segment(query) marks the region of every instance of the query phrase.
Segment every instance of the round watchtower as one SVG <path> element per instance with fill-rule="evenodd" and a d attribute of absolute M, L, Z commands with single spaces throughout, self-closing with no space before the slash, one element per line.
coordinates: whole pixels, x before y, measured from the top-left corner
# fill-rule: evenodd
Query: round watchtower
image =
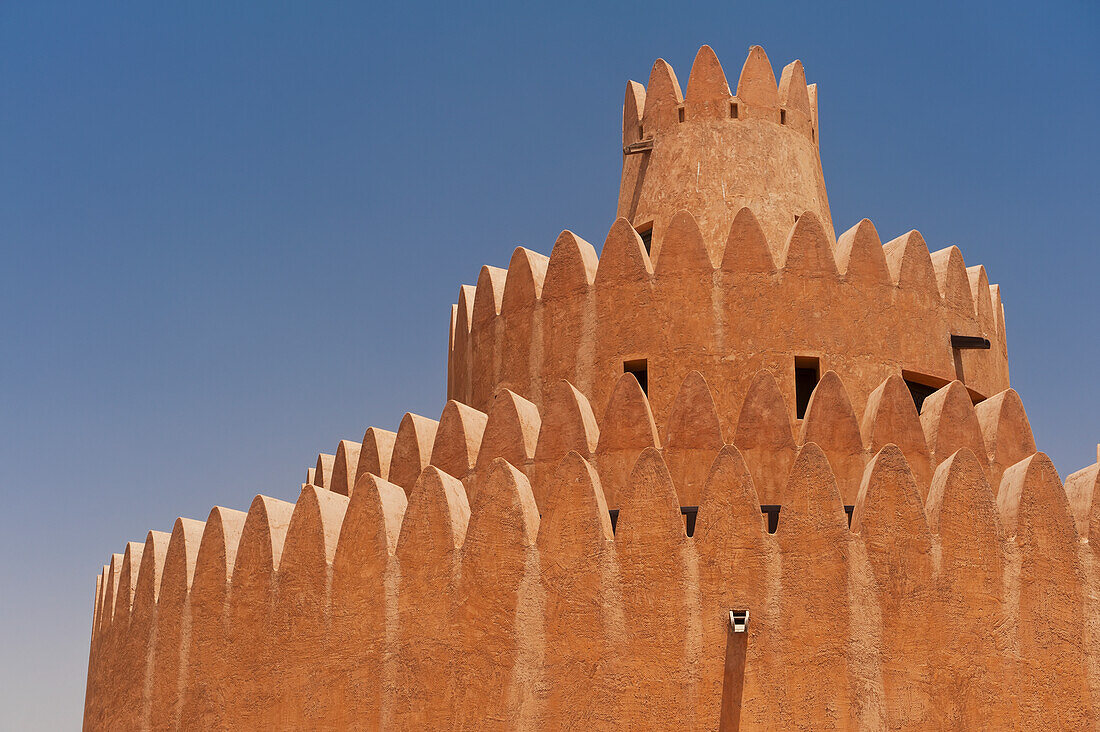
<path fill-rule="evenodd" d="M 561 233 L 549 257 L 517 248 L 507 269 L 483 267 L 475 287 L 464 286 L 453 309 L 447 396 L 484 411 L 498 389 L 505 387 L 539 405 L 557 381 L 567 379 L 589 398 L 598 415 L 606 406 L 614 383 L 623 372 L 633 372 L 646 390 L 657 420 L 663 419 L 687 373 L 699 371 L 719 396 L 719 412 L 736 416 L 756 372 L 772 371 L 795 420 L 801 419 L 817 379 L 830 369 L 841 377 L 859 414 L 872 391 L 892 374 L 904 377 L 919 404 L 925 394 L 960 379 L 976 402 L 1010 387 L 1000 289 L 990 285 L 983 267 L 967 267 L 956 246 L 930 251 L 920 234 L 912 230 L 884 243 L 866 218 L 838 237 L 833 230 L 819 157 L 815 87 L 807 86 L 800 62 L 788 63 L 778 86 L 763 49 L 752 47 L 733 95 L 713 51 L 704 46 L 697 55 L 684 99 L 672 69 L 661 59 L 654 65 L 648 89 L 630 81 L 624 107 L 624 158 L 618 213 L 598 258 L 594 247 L 571 232 Z"/>

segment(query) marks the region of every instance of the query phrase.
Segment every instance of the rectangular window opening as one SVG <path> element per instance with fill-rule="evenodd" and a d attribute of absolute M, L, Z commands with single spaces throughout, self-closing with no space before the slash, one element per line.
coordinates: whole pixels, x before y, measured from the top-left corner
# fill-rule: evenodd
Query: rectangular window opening
<path fill-rule="evenodd" d="M 948 380 L 902 369 L 902 377 L 913 398 L 914 404 L 919 415 L 926 398 L 936 391 L 949 383 Z"/>
<path fill-rule="evenodd" d="M 653 223 L 651 220 L 650 222 L 634 227 L 642 241 L 644 247 L 647 254 L 651 254 L 652 243 Z"/>
<path fill-rule="evenodd" d="M 638 133 L 639 139 L 644 139 L 644 128 L 641 124 L 638 127 Z"/>
<path fill-rule="evenodd" d="M 678 110 L 678 121 L 682 124 L 685 120 L 685 110 L 682 106 Z"/>
<path fill-rule="evenodd" d="M 784 125 L 785 125 L 787 120 L 786 115 L 786 110 L 781 108 L 780 113 L 780 123 Z"/>
<path fill-rule="evenodd" d="M 851 526 L 855 505 L 845 505 L 844 508 L 847 518 L 847 523 L 850 530 Z"/>
<path fill-rule="evenodd" d="M 804 419 L 811 395 L 820 378 L 820 360 L 815 357 L 795 357 L 796 419 Z"/>
<path fill-rule="evenodd" d="M 643 392 L 648 396 L 648 376 L 647 359 L 636 359 L 624 361 L 623 366 L 624 373 L 630 373 L 634 375 L 640 385 Z"/>
<path fill-rule="evenodd" d="M 761 511 L 767 518 L 767 530 L 769 534 L 775 534 L 778 526 L 781 505 L 775 504 L 761 504 Z"/>
<path fill-rule="evenodd" d="M 689 537 L 693 537 L 696 525 L 698 510 L 698 506 L 681 506 L 680 511 L 684 517 L 686 534 Z"/>
<path fill-rule="evenodd" d="M 919 415 L 926 398 L 936 391 L 934 387 L 912 381 L 905 378 L 905 383 L 911 393 L 916 409 Z"/>
<path fill-rule="evenodd" d="M 738 105 L 735 101 L 730 104 L 730 117 L 736 119 L 738 118 Z"/>

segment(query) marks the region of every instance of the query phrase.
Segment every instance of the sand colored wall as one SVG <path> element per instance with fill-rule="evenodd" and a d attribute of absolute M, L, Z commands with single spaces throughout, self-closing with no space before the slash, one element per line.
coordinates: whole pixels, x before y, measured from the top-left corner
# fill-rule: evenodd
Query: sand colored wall
<path fill-rule="evenodd" d="M 1100 682 L 1095 593 L 1100 571 L 1085 529 L 1100 524 L 1095 465 L 1070 477 L 1064 490 L 1050 461 L 1019 435 L 1028 431 L 1018 395 L 1003 392 L 980 418 L 952 384 L 934 395 L 920 417 L 894 376 L 877 386 L 858 419 L 845 383 L 833 373 L 823 377 L 798 435 L 770 372 L 753 379 L 755 395 L 723 439 L 715 395 L 698 372 L 685 379 L 668 420 L 658 425 L 632 375 L 618 378 L 609 407 L 598 421 L 573 385 L 561 383 L 543 420 L 535 410 L 535 447 L 530 447 L 518 396 L 504 392 L 486 417 L 448 404 L 439 422 L 458 437 L 436 439 L 457 477 L 431 463 L 409 491 L 369 472 L 358 476 L 350 497 L 310 484 L 295 505 L 257 496 L 247 514 L 216 508 L 205 523 L 179 520 L 170 535 L 154 532 L 113 559 L 97 580 L 85 729 L 332 728 L 542 729 L 560 726 L 717 729 L 727 608 L 751 610 L 742 728 L 890 729 L 967 728 L 993 721 L 1001 729 L 1093 725 Z M 976 451 L 964 445 L 943 457 L 926 443 L 948 431 L 938 420 L 978 423 Z M 763 447 L 786 429 L 790 460 L 761 460 Z M 782 504 L 777 533 L 767 534 L 761 502 Z M 702 425 L 705 439 L 676 443 L 687 423 Z M 699 505 L 693 535 L 687 535 L 681 505 Z M 510 437 L 488 439 L 494 419 Z M 495 453 L 524 459 L 527 472 Z M 738 446 L 749 433 L 774 436 Z M 614 531 L 608 508 L 619 508 Z M 850 528 L 842 507 L 854 509 Z"/>
<path fill-rule="evenodd" d="M 735 93 L 730 90 L 724 70 L 711 49 L 703 45 L 694 60 L 685 96 L 672 68 L 661 58 L 654 63 L 646 89 L 629 81 L 624 104 L 623 148 L 645 141 L 652 143 L 652 151 L 625 155 L 617 213 L 638 227 L 652 226 L 654 255 L 662 251 L 672 217 L 682 208 L 693 212 L 708 243 L 721 242 L 738 210 L 746 206 L 756 212 L 766 236 L 779 244 L 796 217 L 811 210 L 833 231 L 818 148 L 816 89 L 812 100 L 801 63 L 795 60 L 784 69 L 779 85 L 764 49 L 754 46 L 742 66 Z"/>
<path fill-rule="evenodd" d="M 817 357 L 822 372 L 834 370 L 850 388 L 860 415 L 872 390 L 888 376 L 897 375 L 938 386 L 962 377 L 972 400 L 989 397 L 1010 387 L 1003 318 L 991 319 L 994 293 L 981 271 L 974 291 L 957 248 L 931 256 L 921 235 L 913 231 L 883 245 L 869 220 L 842 234 L 836 246 L 815 214 L 806 211 L 779 242 L 767 242 L 754 211 L 742 209 L 722 237 L 709 241 L 687 210 L 673 216 L 656 262 L 647 255 L 634 229 L 622 218 L 611 227 L 600 258 L 594 262 L 590 246 L 565 231 L 554 246 L 541 283 L 528 255 L 516 256 L 509 271 L 484 268 L 477 287 L 462 289 L 449 365 L 451 398 L 485 412 L 495 391 L 505 387 L 541 407 L 554 383 L 566 378 L 590 399 L 597 414 L 607 407 L 612 385 L 628 359 L 648 360 L 649 394 L 655 416 L 664 421 L 685 375 L 696 369 L 714 386 L 719 414 L 736 414 L 758 369 L 772 370 L 794 418 L 795 357 Z M 981 335 L 992 341 L 990 350 L 952 350 L 950 335 Z"/>
<path fill-rule="evenodd" d="M 215 507 L 204 522 L 183 519 L 114 555 L 96 579 L 84 729 L 718 729 L 728 610 L 750 610 L 741 729 L 1082 729 L 1097 726 L 1100 679 L 1100 465 L 1080 469 L 1064 483 L 1035 442 L 1020 396 L 1010 388 L 1001 290 L 952 246 L 932 252 L 915 230 L 883 244 L 869 220 L 835 237 L 818 154 L 817 90 L 793 61 L 777 81 L 763 49 L 751 48 L 734 92 L 708 46 L 696 56 L 685 96 L 669 66 L 658 60 L 646 88 L 630 81 L 624 106 L 624 161 L 618 213 L 600 252 L 570 231 L 561 232 L 549 257 L 518 247 L 506 269 L 485 266 L 451 309 L 446 403 L 438 419 L 407 413 L 393 432 L 375 427 L 315 458 L 295 504 L 257 495 L 247 512 Z M 821 375 L 801 419 L 795 411 L 795 357 L 817 357 Z M 952 350 L 951 334 L 988 337 L 990 350 Z M 648 360 L 648 395 L 622 365 L 632 359 Z M 938 387 L 918 412 L 905 378 Z M 761 506 L 780 506 L 777 530 L 770 534 Z M 637 232 L 653 224 L 649 251 Z"/>

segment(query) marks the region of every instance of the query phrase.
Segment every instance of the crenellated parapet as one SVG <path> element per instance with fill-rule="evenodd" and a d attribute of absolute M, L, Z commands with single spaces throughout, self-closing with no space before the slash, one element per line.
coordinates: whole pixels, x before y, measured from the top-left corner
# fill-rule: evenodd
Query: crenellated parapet
<path fill-rule="evenodd" d="M 245 512 L 215 506 L 204 522 L 184 518 L 113 555 L 96 580 L 84 729 L 717 729 L 726 678 L 730 610 L 748 610 L 739 716 L 745 729 L 1084 729 L 1095 725 L 1100 694 L 1100 469 L 1096 463 L 1061 480 L 1036 443 L 1020 396 L 1010 387 L 1001 289 L 951 245 L 932 252 L 916 230 L 884 242 L 866 218 L 836 238 L 821 173 L 816 85 L 808 85 L 800 61 L 786 65 L 778 82 L 763 49 L 752 47 L 733 90 L 717 58 L 705 45 L 695 59 L 685 95 L 671 67 L 658 59 L 646 87 L 630 81 L 624 106 L 622 179 L 617 214 L 600 251 L 570 231 L 561 232 L 548 256 L 517 247 L 506 269 L 487 265 L 451 306 L 446 401 L 437 419 L 407 412 L 393 430 L 372 427 L 315 458 L 295 503 L 258 495 Z"/>
<path fill-rule="evenodd" d="M 850 388 L 860 414 L 871 391 L 889 375 L 899 375 L 916 389 L 927 392 L 959 379 L 974 402 L 1009 388 L 1006 335 L 999 289 L 990 286 L 983 267 L 967 267 L 957 246 L 932 252 L 916 230 L 882 244 L 872 223 L 864 219 L 834 243 L 815 214 L 806 211 L 779 242 L 768 242 L 753 211 L 741 208 L 721 240 L 707 240 L 692 214 L 682 210 L 671 219 L 660 256 L 651 258 L 636 230 L 623 218 L 613 223 L 598 259 L 590 244 L 564 231 L 547 259 L 518 248 L 507 270 L 484 266 L 476 287 L 463 286 L 456 309 L 448 368 L 449 398 L 484 411 L 496 390 L 506 388 L 541 406 L 554 383 L 567 379 L 591 400 L 598 414 L 606 407 L 616 377 L 636 364 L 645 364 L 648 394 L 656 417 L 664 420 L 686 374 L 698 370 L 714 388 L 720 411 L 738 411 L 757 370 L 771 370 L 791 408 L 791 420 L 800 419 L 796 368 L 807 363 L 819 375 L 834 370 Z M 988 349 L 961 347 L 954 336 L 990 344 Z"/>
<path fill-rule="evenodd" d="M 708 243 L 720 241 L 740 208 L 752 208 L 768 238 L 779 243 L 793 221 L 807 210 L 818 215 L 831 237 L 833 229 L 818 147 L 817 86 L 808 84 L 801 62 L 795 60 L 783 68 L 779 83 L 763 48 L 752 46 L 732 91 L 724 69 L 709 46 L 703 46 L 695 57 L 685 95 L 671 66 L 659 58 L 653 65 L 647 87 L 628 81 L 623 110 L 623 167 L 617 214 L 639 229 L 651 233 L 654 255 L 659 255 L 673 217 L 681 208 L 693 212 Z"/>
<path fill-rule="evenodd" d="M 426 463 L 408 488 L 369 472 L 355 474 L 350 494 L 307 484 L 295 505 L 258 495 L 246 513 L 215 507 L 205 523 L 179 518 L 171 534 L 151 532 L 144 543 L 131 542 L 97 577 L 86 724 L 89 729 L 208 727 L 271 728 L 349 727 L 414 728 L 601 726 L 628 719 L 714 730 L 721 693 L 725 609 L 747 607 L 753 619 L 741 717 L 759 727 L 969 727 L 978 722 L 1039 728 L 1067 718 L 1086 726 L 1100 686 L 1089 628 L 1100 575 L 1088 526 L 1100 525 L 1095 465 L 1061 482 L 1046 455 L 1036 452 L 1019 398 L 1011 389 L 991 398 L 979 416 L 957 381 L 928 397 L 920 414 L 897 375 L 876 386 L 859 416 L 843 380 L 830 371 L 821 380 L 797 432 L 772 373 L 761 371 L 737 416 L 722 414 L 707 381 L 696 371 L 682 382 L 668 418 L 658 425 L 635 378 L 623 374 L 598 421 L 581 392 L 561 381 L 543 412 L 507 390 L 498 393 L 488 414 L 448 401 Z M 1063 671 L 1039 684 L 1035 671 L 1054 664 Z M 435 422 L 412 415 L 401 422 L 414 428 Z"/>

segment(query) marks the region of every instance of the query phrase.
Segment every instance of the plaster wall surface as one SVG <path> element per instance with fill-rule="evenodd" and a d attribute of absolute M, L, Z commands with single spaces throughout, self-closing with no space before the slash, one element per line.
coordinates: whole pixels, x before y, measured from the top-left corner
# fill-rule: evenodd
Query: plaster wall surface
<path fill-rule="evenodd" d="M 1096 729 L 1100 681 L 1100 469 L 1095 463 L 1062 481 L 1033 438 L 1023 402 L 1010 385 L 1001 290 L 951 246 L 932 252 L 915 230 L 883 244 L 869 220 L 835 236 L 818 155 L 817 91 L 794 61 L 777 81 L 763 50 L 751 49 L 734 93 L 709 47 L 698 54 L 684 96 L 670 67 L 658 60 L 646 88 L 631 81 L 624 106 L 624 167 L 617 215 L 600 252 L 568 230 L 547 257 L 520 247 L 506 269 L 485 266 L 451 309 L 446 402 L 438 418 L 407 413 L 395 431 L 372 427 L 315 458 L 295 504 L 257 495 L 246 512 L 215 507 L 204 522 L 179 518 L 169 533 L 154 531 L 111 557 L 96 580 L 84 729 L 718 729 L 724 691 L 728 610 L 749 610 L 740 729 Z M 795 366 L 815 363 L 812 393 L 796 384 Z M 951 336 L 984 337 L 988 350 L 959 350 Z M 645 361 L 644 387 L 626 365 Z M 932 391 L 917 409 L 913 385 Z"/>

